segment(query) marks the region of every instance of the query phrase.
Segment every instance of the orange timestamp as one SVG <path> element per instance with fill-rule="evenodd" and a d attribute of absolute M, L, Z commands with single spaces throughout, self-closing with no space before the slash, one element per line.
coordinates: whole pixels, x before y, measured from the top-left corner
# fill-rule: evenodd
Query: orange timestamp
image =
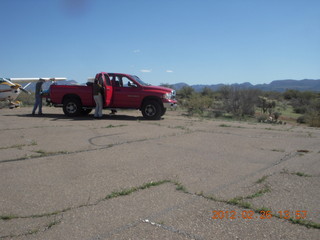
<path fill-rule="evenodd" d="M 275 212 L 262 210 L 258 212 L 260 214 L 258 215 L 254 213 L 258 213 L 257 212 L 252 210 L 244 210 L 240 212 L 234 211 L 222 211 L 214 210 L 216 211 L 212 211 L 213 215 L 211 218 L 214 219 L 271 219 L 272 217 L 276 217 L 286 219 L 305 219 L 307 216 L 307 211 L 303 210 L 291 211 L 287 210 Z"/>

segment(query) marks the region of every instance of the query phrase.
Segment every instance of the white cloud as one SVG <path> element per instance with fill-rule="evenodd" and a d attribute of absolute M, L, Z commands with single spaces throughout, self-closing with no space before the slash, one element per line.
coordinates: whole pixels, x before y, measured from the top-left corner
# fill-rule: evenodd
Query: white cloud
<path fill-rule="evenodd" d="M 152 69 L 143 69 L 141 70 L 140 71 L 140 72 L 147 73 L 153 72 L 152 71 Z"/>
<path fill-rule="evenodd" d="M 173 70 L 166 70 L 167 73 L 173 73 Z"/>
<path fill-rule="evenodd" d="M 141 52 L 140 49 L 136 49 L 132 51 L 134 52 L 132 53 L 140 53 Z"/>

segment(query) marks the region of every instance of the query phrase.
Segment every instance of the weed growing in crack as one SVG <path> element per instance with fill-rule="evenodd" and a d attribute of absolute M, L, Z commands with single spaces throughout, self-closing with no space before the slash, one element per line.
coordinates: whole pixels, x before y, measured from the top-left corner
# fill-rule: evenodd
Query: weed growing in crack
<path fill-rule="evenodd" d="M 311 228 L 320 229 L 320 223 L 318 223 L 310 221 L 303 219 L 296 219 L 290 218 L 289 221 L 294 224 L 297 224 L 302 225 L 308 228 Z"/>
<path fill-rule="evenodd" d="M 261 214 L 269 211 L 270 213 L 271 211 L 272 210 L 268 208 L 263 206 L 264 207 L 254 209 L 255 212 Z"/>
<path fill-rule="evenodd" d="M 18 217 L 14 215 L 2 215 L 4 216 L 0 216 L 0 219 L 5 221 L 15 219 Z"/>
<path fill-rule="evenodd" d="M 225 124 L 220 124 L 219 127 L 231 127 L 231 125 Z"/>
<path fill-rule="evenodd" d="M 281 149 L 273 149 L 270 151 L 279 152 L 285 152 L 285 150 Z"/>
<path fill-rule="evenodd" d="M 302 172 L 294 172 L 290 174 L 296 175 L 302 177 L 311 177 L 313 176 Z"/>
<path fill-rule="evenodd" d="M 61 223 L 61 220 L 55 220 L 51 222 L 47 225 L 47 227 L 45 228 L 49 229 L 58 224 Z"/>
<path fill-rule="evenodd" d="M 280 173 L 283 174 L 290 174 L 289 170 L 285 168 L 284 167 Z"/>
<path fill-rule="evenodd" d="M 181 184 L 182 183 L 177 182 L 173 182 L 176 186 L 176 190 L 179 191 L 181 191 L 185 193 L 189 193 L 186 188 L 186 187 Z"/>
<path fill-rule="evenodd" d="M 104 198 L 105 200 L 128 195 L 139 190 L 141 190 L 156 186 L 166 183 L 172 182 L 169 180 L 161 180 L 163 181 L 152 182 L 146 183 L 140 186 L 121 190 L 122 191 L 115 191 L 110 194 L 109 194 Z"/>
<path fill-rule="evenodd" d="M 313 176 L 302 172 L 291 172 L 287 169 L 283 169 L 280 173 L 284 174 L 288 174 L 295 175 L 302 177 L 311 177 Z"/>
<path fill-rule="evenodd" d="M 231 199 L 226 201 L 227 204 L 234 205 L 238 205 L 242 199 L 243 198 L 235 197 L 237 198 L 233 198 Z"/>
<path fill-rule="evenodd" d="M 101 128 L 112 128 L 121 127 L 128 126 L 124 124 L 116 125 L 109 124 L 108 126 L 104 127 Z"/>
<path fill-rule="evenodd" d="M 251 199 L 259 197 L 265 194 L 266 193 L 270 192 L 271 191 L 270 187 L 266 186 L 264 186 L 266 187 L 262 189 L 253 194 L 246 197 L 245 199 Z"/>
<path fill-rule="evenodd" d="M 38 144 L 33 140 L 30 144 L 16 144 L 6 147 L 0 147 L 0 150 L 4 150 L 14 148 L 16 148 L 20 150 L 23 148 L 21 147 L 34 146 Z"/>
<path fill-rule="evenodd" d="M 265 175 L 259 179 L 254 183 L 258 184 L 263 183 L 268 177 L 268 175 Z"/>
<path fill-rule="evenodd" d="M 299 153 L 309 153 L 310 151 L 309 150 L 301 149 L 296 151 Z"/>
<path fill-rule="evenodd" d="M 242 201 L 238 203 L 237 206 L 241 208 L 252 209 L 252 207 L 251 203 L 247 202 L 242 202 Z"/>

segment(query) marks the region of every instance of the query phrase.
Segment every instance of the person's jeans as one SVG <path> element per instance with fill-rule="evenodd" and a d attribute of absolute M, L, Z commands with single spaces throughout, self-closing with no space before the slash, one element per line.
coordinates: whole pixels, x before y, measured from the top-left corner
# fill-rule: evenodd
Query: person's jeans
<path fill-rule="evenodd" d="M 39 106 L 38 113 L 38 114 L 42 114 L 42 99 L 41 95 L 35 95 L 35 102 L 34 107 L 32 113 L 33 114 L 35 114 L 36 111 Z"/>
<path fill-rule="evenodd" d="M 102 95 L 100 94 L 98 95 L 94 95 L 94 100 L 96 104 L 95 110 L 94 117 L 102 117 L 102 110 L 103 106 Z"/>

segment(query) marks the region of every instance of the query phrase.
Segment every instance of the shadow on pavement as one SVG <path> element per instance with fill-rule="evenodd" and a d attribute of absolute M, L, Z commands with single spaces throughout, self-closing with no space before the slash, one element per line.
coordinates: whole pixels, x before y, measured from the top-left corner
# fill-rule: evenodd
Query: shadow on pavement
<path fill-rule="evenodd" d="M 39 114 L 31 115 L 33 114 L 17 115 L 17 117 L 30 118 L 43 118 L 50 119 L 53 121 L 65 119 L 67 120 L 78 121 L 83 121 L 92 120 L 96 121 L 107 120 L 115 120 L 134 121 L 151 121 L 145 119 L 141 116 L 142 117 L 138 116 L 120 115 L 103 115 L 103 117 L 99 119 L 94 118 L 93 115 L 81 116 L 73 117 L 69 117 L 62 114 L 58 114 L 46 113 L 48 114 L 37 115 Z M 9 116 L 13 116 L 11 115 L 6 115 Z"/>

